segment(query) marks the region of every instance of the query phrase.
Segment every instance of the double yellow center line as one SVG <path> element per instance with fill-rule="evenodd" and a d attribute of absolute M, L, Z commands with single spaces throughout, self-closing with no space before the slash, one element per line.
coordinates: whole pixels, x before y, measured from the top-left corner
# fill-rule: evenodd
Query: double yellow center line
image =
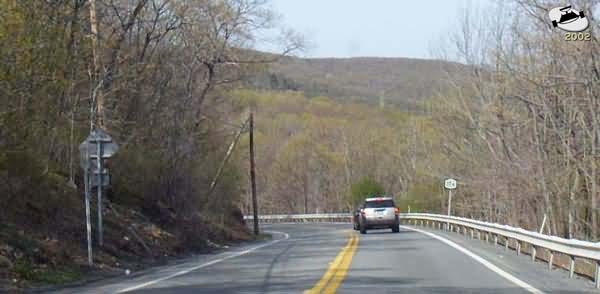
<path fill-rule="evenodd" d="M 312 294 L 323 293 L 327 294 L 332 293 L 336 293 L 337 289 L 345 277 L 350 266 L 353 256 L 358 246 L 359 236 L 353 233 L 347 243 L 342 249 L 319 281 L 311 289 L 304 291 L 304 294 Z"/>

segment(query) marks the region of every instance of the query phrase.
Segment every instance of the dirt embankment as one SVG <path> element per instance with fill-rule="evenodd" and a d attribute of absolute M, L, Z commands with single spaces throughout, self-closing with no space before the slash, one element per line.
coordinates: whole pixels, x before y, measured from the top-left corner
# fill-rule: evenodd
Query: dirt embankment
<path fill-rule="evenodd" d="M 134 271 L 154 265 L 163 264 L 172 259 L 199 253 L 204 253 L 225 247 L 236 242 L 252 239 L 239 210 L 233 209 L 229 214 L 217 220 L 198 214 L 194 216 L 156 224 L 149 216 L 127 207 L 107 203 L 104 210 L 104 246 L 98 247 L 96 240 L 96 211 L 92 209 L 94 248 L 94 266 L 88 266 L 83 202 L 75 198 L 74 205 L 64 205 L 59 214 L 49 212 L 45 209 L 28 207 L 28 214 L 24 214 L 19 217 L 18 213 L 12 214 L 12 220 L 0 222 L 0 292 L 18 292 L 25 289 L 72 283 L 76 281 L 92 280 L 124 273 L 126 269 Z"/>

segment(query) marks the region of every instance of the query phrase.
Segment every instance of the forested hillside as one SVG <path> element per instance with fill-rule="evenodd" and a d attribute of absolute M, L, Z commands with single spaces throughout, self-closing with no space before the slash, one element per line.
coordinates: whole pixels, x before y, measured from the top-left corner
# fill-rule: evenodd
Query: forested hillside
<path fill-rule="evenodd" d="M 301 92 L 287 91 L 262 91 L 240 90 L 233 93 L 244 105 L 253 105 L 256 111 L 258 186 L 262 213 L 303 213 L 348 211 L 357 204 L 349 197 L 352 184 L 365 177 L 377 180 L 384 186 L 387 194 L 397 197 L 402 207 L 412 206 L 415 211 L 434 211 L 441 207 L 439 177 L 430 173 L 432 165 L 443 161 L 438 152 L 432 153 L 439 145 L 439 137 L 432 125 L 431 117 L 396 110 L 392 108 L 384 109 L 366 103 L 342 102 L 323 96 L 308 98 Z M 246 203 L 250 203 L 248 193 Z"/>
<path fill-rule="evenodd" d="M 385 58 L 373 57 L 351 58 L 304 58 L 286 57 L 272 64 L 266 72 L 255 77 L 255 85 L 260 88 L 302 91 L 308 97 L 323 95 L 343 100 L 359 101 L 377 104 L 398 106 L 405 111 L 422 111 L 419 102 L 436 94 L 445 92 L 449 88 L 448 77 L 454 73 L 459 64 L 437 60 L 431 60 L 404 58 Z"/>

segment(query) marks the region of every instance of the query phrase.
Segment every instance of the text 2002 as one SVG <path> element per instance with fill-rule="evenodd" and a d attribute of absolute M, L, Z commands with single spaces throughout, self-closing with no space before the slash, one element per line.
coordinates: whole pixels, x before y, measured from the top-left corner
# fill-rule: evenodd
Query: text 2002
<path fill-rule="evenodd" d="M 584 32 L 579 32 L 577 33 L 565 33 L 565 41 L 590 41 L 591 39 L 591 35 L 589 32 L 583 33 Z"/>

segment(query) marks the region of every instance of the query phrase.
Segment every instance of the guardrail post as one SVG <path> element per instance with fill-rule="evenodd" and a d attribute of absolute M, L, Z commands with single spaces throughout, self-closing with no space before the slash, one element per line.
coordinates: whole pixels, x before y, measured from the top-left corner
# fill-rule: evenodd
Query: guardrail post
<path fill-rule="evenodd" d="M 496 234 L 494 234 L 494 246 L 497 247 L 498 243 L 498 235 Z"/>
<path fill-rule="evenodd" d="M 475 230 L 471 229 L 470 230 L 471 239 L 474 239 L 474 231 Z"/>
<path fill-rule="evenodd" d="M 549 252 L 548 265 L 548 269 L 551 270 L 552 270 L 553 264 L 554 252 L 550 250 Z"/>
<path fill-rule="evenodd" d="M 485 239 L 486 243 L 489 243 L 489 234 L 487 231 L 485 234 Z"/>
<path fill-rule="evenodd" d="M 536 251 L 537 251 L 535 246 L 531 245 L 530 244 L 531 248 L 531 253 L 532 261 L 535 262 L 536 258 Z"/>
<path fill-rule="evenodd" d="M 520 255 L 521 249 L 521 242 L 518 240 L 516 240 L 516 251 L 517 255 Z"/>
<path fill-rule="evenodd" d="M 504 243 L 505 247 L 505 251 L 507 251 L 509 249 L 509 245 L 510 239 L 511 238 L 505 237 L 505 245 Z"/>
<path fill-rule="evenodd" d="M 575 266 L 575 256 L 570 256 L 569 273 L 569 278 L 573 278 L 574 274 Z"/>
<path fill-rule="evenodd" d="M 595 286 L 596 288 L 600 288 L 600 261 L 596 261 L 595 279 Z"/>

